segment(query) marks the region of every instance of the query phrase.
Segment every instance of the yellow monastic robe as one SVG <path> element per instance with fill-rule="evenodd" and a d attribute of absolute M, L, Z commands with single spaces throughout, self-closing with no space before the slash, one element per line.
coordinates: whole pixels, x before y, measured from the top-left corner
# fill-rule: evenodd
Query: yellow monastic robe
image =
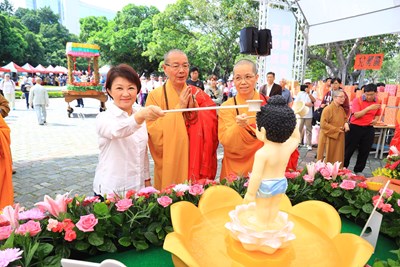
<path fill-rule="evenodd" d="M 251 172 L 253 164 L 255 152 L 262 147 L 264 143 L 258 140 L 254 135 L 250 134 L 251 130 L 249 129 L 238 126 L 236 122 L 237 110 L 239 111 L 239 115 L 245 113 L 249 116 L 254 116 L 257 112 L 249 112 L 247 108 L 241 108 L 237 109 L 221 109 L 218 113 L 218 137 L 220 142 L 224 148 L 224 156 L 222 161 L 221 178 L 228 177 L 230 174 L 248 176 L 248 173 Z M 243 105 L 247 104 L 245 99 L 238 94 L 236 97 L 236 105 Z M 233 97 L 225 102 L 220 106 L 235 105 Z M 260 96 L 258 92 L 255 92 L 252 100 L 260 100 Z M 255 124 L 255 118 L 249 119 L 249 124 Z"/>
<path fill-rule="evenodd" d="M 218 144 L 217 133 L 217 119 L 215 110 L 200 111 L 196 114 L 197 119 L 187 125 L 182 112 L 168 113 L 165 116 L 154 121 L 146 121 L 149 137 L 149 145 L 150 151 L 155 163 L 154 170 L 154 187 L 158 189 L 162 189 L 172 184 L 182 183 L 187 180 L 195 181 L 203 179 L 214 179 L 217 168 L 217 159 L 216 152 Z M 145 106 L 154 105 L 158 106 L 164 110 L 169 109 L 180 109 L 179 96 L 177 92 L 173 87 L 171 83 L 167 81 L 165 87 L 167 97 L 165 97 L 163 86 L 157 88 L 149 93 Z M 192 86 L 192 93 L 196 95 L 197 102 L 200 107 L 211 106 L 215 106 L 211 98 L 200 89 Z"/>
<path fill-rule="evenodd" d="M 12 180 L 12 164 L 10 146 L 10 130 L 4 119 L 0 115 L 0 210 L 2 210 L 5 206 L 13 204 L 14 200 L 14 196 Z"/>
<path fill-rule="evenodd" d="M 320 124 L 320 129 L 318 146 L 317 155 L 317 160 L 324 160 L 324 152 L 325 154 L 325 162 L 333 163 L 337 161 L 341 162 L 340 168 L 344 167 L 343 166 L 345 147 L 345 134 L 343 130 L 341 132 L 340 128 L 345 126 L 344 125 L 347 120 L 347 116 L 342 106 L 336 106 L 333 101 L 329 106 L 325 108 L 322 114 Z"/>

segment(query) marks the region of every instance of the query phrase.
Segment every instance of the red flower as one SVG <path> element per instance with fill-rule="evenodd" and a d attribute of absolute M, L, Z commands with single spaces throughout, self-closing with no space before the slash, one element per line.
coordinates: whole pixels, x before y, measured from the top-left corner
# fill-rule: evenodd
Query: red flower
<path fill-rule="evenodd" d="M 365 181 L 363 181 L 357 184 L 357 186 L 361 188 L 367 188 L 367 185 Z"/>
<path fill-rule="evenodd" d="M 399 160 L 395 162 L 388 167 L 389 169 L 394 170 L 395 170 L 400 163 L 400 160 Z"/>
<path fill-rule="evenodd" d="M 67 230 L 65 233 L 64 239 L 67 241 L 71 242 L 72 241 L 76 239 L 76 232 L 72 230 Z"/>
<path fill-rule="evenodd" d="M 71 219 L 65 219 L 63 221 L 62 220 L 63 228 L 65 231 L 72 230 L 75 226 Z"/>
<path fill-rule="evenodd" d="M 126 198 L 128 198 L 128 199 L 132 197 L 134 194 L 135 196 L 136 191 L 134 190 L 128 190 L 128 192 L 126 194 Z"/>

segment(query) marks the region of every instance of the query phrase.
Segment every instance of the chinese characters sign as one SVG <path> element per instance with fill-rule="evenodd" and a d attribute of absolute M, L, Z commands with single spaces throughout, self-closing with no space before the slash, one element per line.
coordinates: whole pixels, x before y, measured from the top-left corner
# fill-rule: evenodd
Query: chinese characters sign
<path fill-rule="evenodd" d="M 381 54 L 360 54 L 356 55 L 354 66 L 354 69 L 358 70 L 367 69 L 373 70 L 377 70 L 381 69 L 381 67 L 383 60 L 384 55 L 383 53 Z"/>

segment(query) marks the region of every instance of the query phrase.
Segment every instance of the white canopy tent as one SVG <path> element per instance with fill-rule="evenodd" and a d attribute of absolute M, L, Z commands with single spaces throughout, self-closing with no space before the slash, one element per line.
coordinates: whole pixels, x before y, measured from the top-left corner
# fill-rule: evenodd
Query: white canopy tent
<path fill-rule="evenodd" d="M 291 11 L 297 22 L 297 29 L 295 43 L 295 51 L 293 67 L 293 78 L 300 81 L 303 79 L 308 46 L 341 41 L 371 36 L 390 33 L 400 33 L 400 0 L 292 0 L 255 0 L 260 2 L 259 25 L 260 30 L 269 27 L 267 18 L 269 8 L 281 8 L 287 11 Z M 267 62 L 266 57 L 259 57 L 258 61 L 260 81 L 263 85 L 267 69 Z M 274 41 L 274 32 L 272 38 Z"/>
<path fill-rule="evenodd" d="M 305 17 L 309 28 L 308 41 L 309 46 L 346 40 L 371 36 L 390 33 L 400 33 L 400 0 L 317 0 L 299 0 L 296 1 Z"/>

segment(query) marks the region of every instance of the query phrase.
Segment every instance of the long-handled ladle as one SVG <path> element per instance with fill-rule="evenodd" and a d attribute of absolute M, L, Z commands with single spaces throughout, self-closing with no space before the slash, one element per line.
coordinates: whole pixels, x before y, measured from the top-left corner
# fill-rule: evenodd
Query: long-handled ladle
<path fill-rule="evenodd" d="M 246 102 L 249 104 L 240 105 L 220 106 L 198 107 L 196 108 L 172 109 L 168 110 L 164 110 L 162 111 L 166 113 L 181 112 L 199 111 L 208 110 L 229 109 L 244 108 L 248 108 L 248 111 L 252 112 L 256 112 L 260 111 L 261 105 L 263 101 L 261 100 L 247 100 Z"/>

